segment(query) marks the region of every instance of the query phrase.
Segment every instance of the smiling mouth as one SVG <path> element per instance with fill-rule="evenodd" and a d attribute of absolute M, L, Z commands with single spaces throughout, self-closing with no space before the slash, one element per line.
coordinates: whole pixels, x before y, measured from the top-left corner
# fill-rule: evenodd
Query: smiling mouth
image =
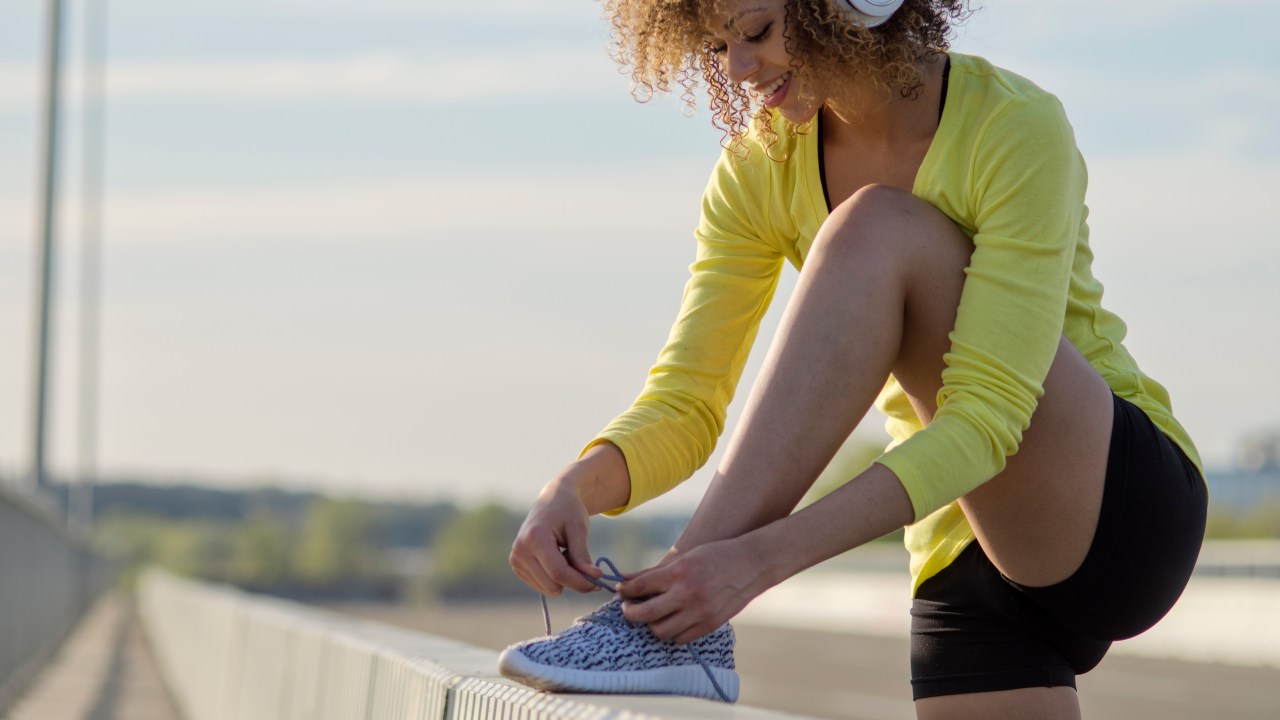
<path fill-rule="evenodd" d="M 791 72 L 789 71 L 766 85 L 756 87 L 755 92 L 765 104 L 769 104 L 770 100 L 775 100 L 774 96 L 787 84 L 791 77 Z"/>

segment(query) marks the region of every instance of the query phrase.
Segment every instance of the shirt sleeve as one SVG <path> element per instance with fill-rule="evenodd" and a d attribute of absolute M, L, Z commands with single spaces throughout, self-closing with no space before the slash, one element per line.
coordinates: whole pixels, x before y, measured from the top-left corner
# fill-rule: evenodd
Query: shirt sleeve
<path fill-rule="evenodd" d="M 784 255 L 760 236 L 765 205 L 744 186 L 753 169 L 725 152 L 718 163 L 703 195 L 700 221 L 696 232 L 697 252 L 676 321 L 642 391 L 630 408 L 611 422 L 586 448 L 607 441 L 617 446 L 625 456 L 631 480 L 629 504 L 610 512 L 618 514 L 670 490 L 705 464 L 724 429 L 726 410 L 733 396 L 758 330 L 776 289 Z"/>
<path fill-rule="evenodd" d="M 1012 98 L 992 116 L 981 130 L 967 174 L 958 171 L 974 203 L 974 249 L 969 264 L 937 398 L 938 411 L 929 425 L 877 460 L 895 473 L 907 491 L 918 520 L 997 475 L 1017 449 L 1043 391 L 1043 381 L 1056 354 L 1063 328 L 1075 251 L 1085 218 L 1086 169 L 1059 101 L 1049 95 Z"/>

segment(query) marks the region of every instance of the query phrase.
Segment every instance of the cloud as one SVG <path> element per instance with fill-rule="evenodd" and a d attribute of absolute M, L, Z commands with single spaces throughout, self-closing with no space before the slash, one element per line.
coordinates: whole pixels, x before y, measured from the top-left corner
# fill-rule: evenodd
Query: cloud
<path fill-rule="evenodd" d="M 1274 18 L 1276 7 L 1273 0 L 1221 0 L 1210 3 L 1198 0 L 1074 0 L 1068 3 L 1043 0 L 980 0 L 974 3 L 980 10 L 973 20 L 975 27 L 971 32 L 980 38 L 993 29 L 1014 28 L 1021 41 L 1032 43 L 1047 40 L 1056 44 L 1066 41 L 1086 40 L 1101 33 L 1119 32 L 1132 33 L 1136 30 L 1169 28 L 1176 25 L 1201 24 L 1223 17 L 1238 17 L 1246 24 L 1270 13 Z"/>
<path fill-rule="evenodd" d="M 220 11 L 252 12 L 273 11 L 298 11 L 311 16 L 321 14 L 349 14 L 362 17 L 372 14 L 402 17 L 447 19 L 454 18 L 495 19 L 541 19 L 553 21 L 600 15 L 597 3 L 592 0 L 549 1 L 545 0 L 489 0 L 483 3 L 455 2 L 423 2 L 419 0 L 222 0 L 216 4 Z M 166 9 L 172 9 L 171 0 L 135 0 L 129 4 L 134 11 L 144 12 L 149 5 Z"/>
<path fill-rule="evenodd" d="M 447 61 L 422 61 L 395 54 L 372 54 L 333 60 L 285 59 L 247 61 L 119 63 L 109 67 L 106 92 L 110 102 L 145 100 L 288 102 L 303 100 L 368 100 L 443 103 L 463 101 L 560 97 L 581 97 L 598 92 L 615 93 L 628 82 L 617 74 L 602 49 L 595 51 L 531 51 L 517 63 L 502 57 L 451 58 Z M 0 63 L 0 108 L 34 108 L 38 95 L 36 66 L 26 63 Z M 72 104 L 81 96 L 79 76 L 70 74 L 63 95 Z"/>
<path fill-rule="evenodd" d="M 1222 282 L 1260 281 L 1264 268 L 1274 269 L 1280 261 L 1273 228 L 1274 188 L 1280 187 L 1280 165 L 1238 160 L 1211 142 L 1203 148 L 1092 163 L 1090 199 L 1097 241 L 1106 241 L 1121 263 L 1135 267 L 1152 261 L 1154 253 L 1166 267 L 1179 269 L 1176 278 Z"/>
<path fill-rule="evenodd" d="M 697 201 L 709 167 L 688 166 L 627 172 L 511 174 L 499 176 L 422 177 L 362 180 L 322 185 L 181 187 L 174 189 L 122 190 L 111 193 L 106 207 L 108 243 L 117 246 L 255 242 L 365 242 L 371 239 L 416 236 L 446 240 L 486 231 L 521 236 L 540 234 L 579 236 L 584 229 L 606 227 L 625 217 L 631 232 L 660 228 L 671 210 L 683 208 L 688 232 L 696 221 Z M 28 207 L 0 197 L 0 215 L 30 214 Z M 665 213 L 635 212 L 636 208 L 664 208 Z M 14 236 L 7 242 L 0 236 L 0 246 L 27 241 Z"/>

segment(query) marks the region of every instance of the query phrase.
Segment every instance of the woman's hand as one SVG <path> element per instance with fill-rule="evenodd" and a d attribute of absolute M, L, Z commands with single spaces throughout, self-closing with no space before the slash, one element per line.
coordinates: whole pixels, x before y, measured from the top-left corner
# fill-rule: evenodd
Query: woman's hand
<path fill-rule="evenodd" d="M 722 518 L 714 513 L 699 511 L 674 548 L 656 567 L 631 575 L 617 588 L 624 599 L 623 614 L 629 621 L 646 623 L 658 638 L 684 644 L 717 629 L 768 588 L 805 569 L 911 522 L 915 517 L 909 496 L 896 476 L 883 465 L 874 464 L 852 480 L 802 510 L 725 540 Z M 704 507 L 715 507 L 704 498 Z"/>
<path fill-rule="evenodd" d="M 604 573 L 592 563 L 588 545 L 589 515 L 626 505 L 629 495 L 629 477 L 622 453 L 610 443 L 594 447 L 545 486 L 522 525 L 513 545 L 509 560 L 514 572 L 531 588 L 547 595 L 559 595 L 565 587 L 586 593 L 598 588 L 583 575 L 599 578 Z"/>
<path fill-rule="evenodd" d="M 655 567 L 630 576 L 618 586 L 619 595 L 624 598 L 623 614 L 629 621 L 646 624 L 659 639 L 687 643 L 713 631 L 736 615 L 753 599 L 773 584 L 765 576 L 765 565 L 752 549 L 752 539 L 749 535 L 698 546 L 686 552 L 672 552 Z"/>

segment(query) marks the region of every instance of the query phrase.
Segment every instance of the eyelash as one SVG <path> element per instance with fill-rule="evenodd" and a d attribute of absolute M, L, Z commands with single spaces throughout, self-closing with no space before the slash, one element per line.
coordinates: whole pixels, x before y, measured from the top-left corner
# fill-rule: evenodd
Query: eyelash
<path fill-rule="evenodd" d="M 772 23 L 768 23 L 761 31 L 752 36 L 742 38 L 745 42 L 754 43 L 762 42 L 767 38 L 772 27 Z M 727 45 L 721 44 L 712 46 L 711 50 L 714 55 L 722 55 L 727 49 Z"/>

